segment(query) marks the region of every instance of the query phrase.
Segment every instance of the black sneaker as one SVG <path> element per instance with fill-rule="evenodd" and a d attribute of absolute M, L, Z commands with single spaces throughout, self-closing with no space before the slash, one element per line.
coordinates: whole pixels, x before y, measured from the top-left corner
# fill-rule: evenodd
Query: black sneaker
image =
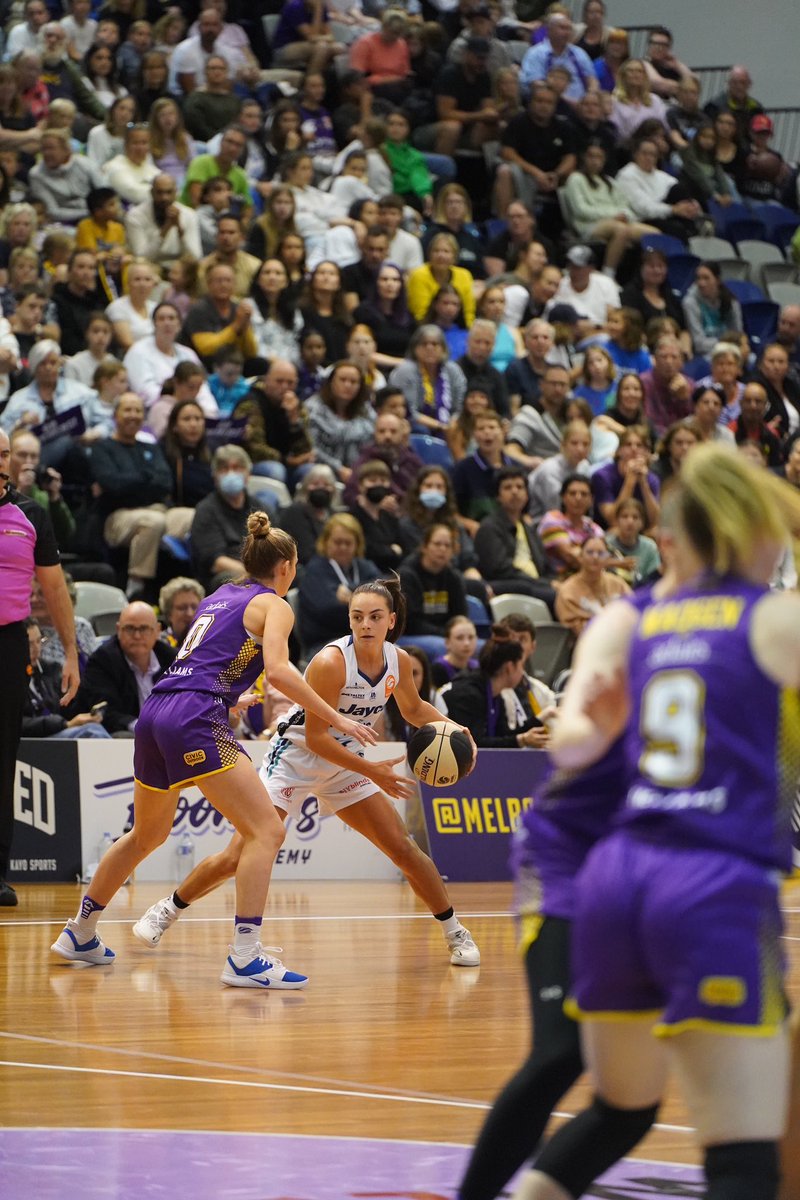
<path fill-rule="evenodd" d="M 18 897 L 16 891 L 4 880 L 0 879 L 0 906 L 11 907 L 18 905 Z"/>

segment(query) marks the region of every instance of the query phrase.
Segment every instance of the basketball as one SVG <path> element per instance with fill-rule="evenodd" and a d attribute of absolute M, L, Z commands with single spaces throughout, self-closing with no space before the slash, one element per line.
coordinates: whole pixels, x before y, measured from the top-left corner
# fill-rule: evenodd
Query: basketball
<path fill-rule="evenodd" d="M 409 741 L 407 751 L 408 761 L 415 776 L 422 782 L 434 788 L 452 785 L 465 775 L 472 761 L 473 750 L 468 736 L 454 723 L 445 720 L 424 725 L 413 733 Z"/>

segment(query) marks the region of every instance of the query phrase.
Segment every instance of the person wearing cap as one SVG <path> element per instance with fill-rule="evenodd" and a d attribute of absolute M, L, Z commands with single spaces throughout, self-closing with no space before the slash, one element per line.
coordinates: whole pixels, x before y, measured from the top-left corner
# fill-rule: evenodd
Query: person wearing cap
<path fill-rule="evenodd" d="M 553 306 L 568 305 L 574 308 L 582 319 L 589 323 L 591 328 L 582 330 L 582 337 L 593 329 L 605 328 L 609 309 L 620 307 L 620 290 L 614 279 L 596 270 L 593 251 L 586 244 L 571 247 L 567 254 L 567 274 L 562 280 L 553 302 Z M 548 315 L 552 321 L 552 305 Z"/>
<path fill-rule="evenodd" d="M 413 140 L 420 150 L 431 150 L 451 157 L 458 148 L 480 148 L 488 140 L 496 139 L 500 117 L 493 98 L 491 77 L 487 68 L 491 46 L 488 38 L 472 37 L 467 38 L 461 63 L 446 65 L 441 72 L 435 90 L 437 123 L 417 130 Z"/>
<path fill-rule="evenodd" d="M 743 199 L 764 202 L 780 200 L 783 187 L 790 175 L 790 169 L 783 157 L 768 144 L 774 130 L 772 119 L 764 112 L 751 117 L 749 129 L 750 146 L 744 161 L 744 169 L 739 181 L 739 190 Z"/>
<path fill-rule="evenodd" d="M 550 14 L 547 23 L 547 37 L 526 52 L 521 64 L 520 81 L 523 95 L 528 96 L 532 83 L 544 80 L 551 68 L 557 65 L 566 68 L 570 75 L 570 81 L 563 94 L 565 100 L 575 103 L 588 91 L 599 90 L 599 83 L 591 60 L 584 50 L 571 44 L 574 30 L 570 16 L 566 12 L 556 11 Z"/>
<path fill-rule="evenodd" d="M 462 61 L 467 42 L 473 37 L 488 39 L 489 47 L 486 66 L 493 80 L 498 70 L 514 65 L 507 43 L 496 37 L 495 33 L 499 12 L 497 6 L 480 1 L 462 13 L 462 18 L 465 22 L 465 27 L 460 34 L 449 46 L 446 58 L 448 63 L 458 63 Z"/>
<path fill-rule="evenodd" d="M 746 66 L 739 64 L 732 67 L 728 75 L 726 89 L 708 102 L 704 107 L 704 112 L 713 119 L 722 111 L 730 112 L 736 118 L 739 140 L 743 144 L 747 142 L 750 122 L 754 115 L 764 113 L 763 105 L 748 93 L 752 83 L 752 79 Z"/>
<path fill-rule="evenodd" d="M 349 58 L 351 67 L 363 73 L 374 95 L 391 101 L 396 104 L 401 104 L 411 89 L 411 67 L 408 46 L 404 38 L 408 25 L 406 14 L 402 10 L 388 8 L 382 13 L 380 30 L 358 38 L 351 47 Z"/>
<path fill-rule="evenodd" d="M 496 173 L 495 196 L 497 214 L 503 217 L 515 195 L 530 208 L 541 205 L 539 224 L 546 233 L 559 236 L 562 224 L 556 192 L 576 167 L 572 128 L 567 120 L 556 115 L 557 97 L 552 88 L 544 82 L 537 82 L 531 88 L 528 109 L 511 120 L 502 135 L 501 161 Z"/>

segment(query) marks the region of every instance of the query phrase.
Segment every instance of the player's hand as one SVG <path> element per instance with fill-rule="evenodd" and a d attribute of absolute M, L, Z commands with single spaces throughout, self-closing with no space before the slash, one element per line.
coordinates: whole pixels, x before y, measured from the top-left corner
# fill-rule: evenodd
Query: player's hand
<path fill-rule="evenodd" d="M 230 708 L 229 717 L 238 717 L 250 707 L 261 702 L 262 698 L 259 694 L 253 691 L 248 691 L 240 695 L 235 705 Z"/>
<path fill-rule="evenodd" d="M 617 670 L 611 675 L 597 672 L 587 684 L 584 702 L 582 706 L 584 714 L 604 736 L 615 735 L 624 725 L 629 713 L 629 701 L 624 676 L 622 670 Z"/>
<path fill-rule="evenodd" d="M 415 784 L 407 777 L 402 777 L 394 774 L 392 768 L 405 761 L 405 755 L 396 758 L 369 764 L 368 775 L 386 795 L 398 799 L 406 799 L 414 793 Z"/>
<path fill-rule="evenodd" d="M 339 720 L 333 724 L 333 728 L 347 737 L 356 740 L 362 745 L 371 745 L 376 744 L 378 740 L 377 736 L 372 728 L 344 716 L 340 716 Z"/>

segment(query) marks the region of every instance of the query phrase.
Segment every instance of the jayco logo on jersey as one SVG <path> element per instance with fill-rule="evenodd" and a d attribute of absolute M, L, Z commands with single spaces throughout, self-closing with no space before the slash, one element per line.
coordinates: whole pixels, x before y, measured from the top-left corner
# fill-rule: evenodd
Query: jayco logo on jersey
<path fill-rule="evenodd" d="M 56 834 L 55 785 L 51 776 L 23 761 L 17 761 L 16 766 L 14 792 L 14 816 L 16 820 L 28 825 L 45 834 L 52 836 Z"/>
<path fill-rule="evenodd" d="M 368 718 L 383 711 L 384 705 L 366 706 L 351 704 L 349 708 L 345 709 L 340 708 L 339 711 L 344 715 L 363 718 Z"/>

